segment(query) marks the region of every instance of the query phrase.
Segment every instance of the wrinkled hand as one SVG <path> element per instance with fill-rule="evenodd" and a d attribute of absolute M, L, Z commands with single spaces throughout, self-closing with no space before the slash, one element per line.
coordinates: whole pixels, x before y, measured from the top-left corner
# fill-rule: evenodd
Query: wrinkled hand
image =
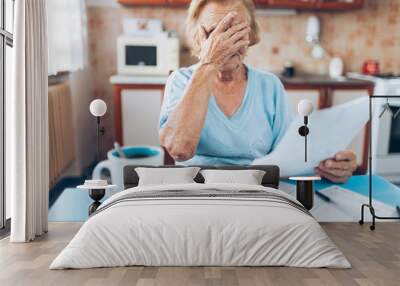
<path fill-rule="evenodd" d="M 244 57 L 245 57 L 248 46 L 248 45 L 239 49 L 238 53 L 237 53 L 241 58 L 242 61 Z M 232 24 L 233 25 L 239 24 L 244 21 L 247 21 L 244 18 L 239 15 L 233 19 Z M 249 33 L 248 33 L 241 39 L 250 41 L 250 34 L 251 28 L 249 28 Z"/>
<path fill-rule="evenodd" d="M 315 170 L 317 174 L 333 182 L 338 183 L 343 183 L 347 181 L 349 177 L 351 177 L 354 171 L 356 170 L 357 166 L 356 160 L 356 156 L 354 152 L 349 150 L 339 152 L 332 158 L 322 161 L 319 165 Z"/>
<path fill-rule="evenodd" d="M 211 33 L 207 36 L 207 32 L 201 25 L 199 34 L 200 38 L 201 49 L 200 56 L 200 64 L 212 64 L 217 69 L 223 66 L 232 56 L 240 51 L 244 52 L 249 44 L 249 36 L 250 28 L 248 23 L 235 12 L 231 12 L 222 19 Z"/>

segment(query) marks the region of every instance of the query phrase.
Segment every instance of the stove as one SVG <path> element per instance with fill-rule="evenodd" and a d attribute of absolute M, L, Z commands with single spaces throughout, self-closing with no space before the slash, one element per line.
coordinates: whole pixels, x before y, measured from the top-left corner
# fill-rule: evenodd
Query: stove
<path fill-rule="evenodd" d="M 381 73 L 383 74 L 379 74 L 375 76 L 376 78 L 383 79 L 400 79 L 400 74 L 390 73 Z"/>
<path fill-rule="evenodd" d="M 399 80 L 400 78 L 400 74 L 398 73 L 382 73 L 375 75 L 370 75 L 353 72 L 349 72 L 348 74 L 347 72 L 347 77 L 355 79 L 367 80 L 375 82 L 381 80 Z"/>
<path fill-rule="evenodd" d="M 373 81 L 375 85 L 374 90 L 374 95 L 381 96 L 394 96 L 394 98 L 373 98 L 373 105 L 372 136 L 373 152 L 372 150 L 373 162 L 372 169 L 374 174 L 380 175 L 396 183 L 400 183 L 400 94 L 400 75 L 389 73 L 373 76 L 355 73 L 350 73 L 346 75 L 350 78 Z"/>
<path fill-rule="evenodd" d="M 350 78 L 357 79 L 366 80 L 374 82 L 375 86 L 374 91 L 374 95 L 396 95 L 400 96 L 400 74 L 390 73 L 385 73 L 379 74 L 375 76 L 368 75 L 357 73 L 351 72 L 353 73 L 347 73 L 347 77 Z"/>

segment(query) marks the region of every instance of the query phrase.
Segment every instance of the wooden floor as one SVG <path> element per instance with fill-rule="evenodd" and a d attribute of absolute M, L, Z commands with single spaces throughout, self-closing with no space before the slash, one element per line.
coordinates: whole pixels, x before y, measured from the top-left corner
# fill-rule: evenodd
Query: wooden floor
<path fill-rule="evenodd" d="M 10 244 L 7 238 L 0 241 L 0 286 L 7 286 L 27 285 L 31 286 L 40 285 L 72 286 L 79 285 L 138 285 L 143 286 L 164 285 L 168 286 L 191 285 L 225 285 L 230 286 L 241 285 L 245 286 L 278 285 L 369 285 L 396 286 L 400 285 L 400 224 L 393 222 L 384 222 L 377 224 L 377 228 L 374 233 L 368 229 L 368 225 L 360 226 L 355 223 L 331 223 L 321 224 L 352 264 L 353 268 L 348 270 L 330 269 L 312 269 L 277 267 L 135 267 L 77 270 L 48 270 L 49 264 L 73 236 L 82 224 L 76 223 L 51 223 L 49 233 L 31 244 Z"/>

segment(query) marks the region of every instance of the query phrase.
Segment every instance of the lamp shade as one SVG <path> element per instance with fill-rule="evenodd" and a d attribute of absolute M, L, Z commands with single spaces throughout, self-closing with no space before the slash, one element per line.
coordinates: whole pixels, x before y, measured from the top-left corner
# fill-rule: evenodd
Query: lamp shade
<path fill-rule="evenodd" d="M 107 106 L 105 102 L 103 100 L 99 99 L 96 99 L 92 101 L 89 108 L 92 115 L 96 117 L 101 117 L 105 114 L 107 110 Z"/>
<path fill-rule="evenodd" d="M 307 99 L 302 99 L 298 104 L 298 113 L 302 116 L 309 116 L 313 111 L 313 105 L 311 101 Z"/>

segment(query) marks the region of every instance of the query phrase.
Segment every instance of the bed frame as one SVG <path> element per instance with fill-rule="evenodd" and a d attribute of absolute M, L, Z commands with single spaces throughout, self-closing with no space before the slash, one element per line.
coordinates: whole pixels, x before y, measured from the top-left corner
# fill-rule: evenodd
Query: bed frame
<path fill-rule="evenodd" d="M 268 187 L 278 189 L 279 185 L 279 167 L 275 165 L 259 165 L 241 166 L 227 165 L 225 166 L 197 166 L 203 169 L 208 169 L 231 170 L 246 170 L 250 169 L 261 170 L 267 171 L 262 180 L 262 185 Z M 124 189 L 135 187 L 138 185 L 139 179 L 138 175 L 134 169 L 138 167 L 159 168 L 181 168 L 186 166 L 172 165 L 156 166 L 134 165 L 124 166 Z M 204 183 L 204 179 L 200 173 L 193 179 L 198 183 Z"/>

